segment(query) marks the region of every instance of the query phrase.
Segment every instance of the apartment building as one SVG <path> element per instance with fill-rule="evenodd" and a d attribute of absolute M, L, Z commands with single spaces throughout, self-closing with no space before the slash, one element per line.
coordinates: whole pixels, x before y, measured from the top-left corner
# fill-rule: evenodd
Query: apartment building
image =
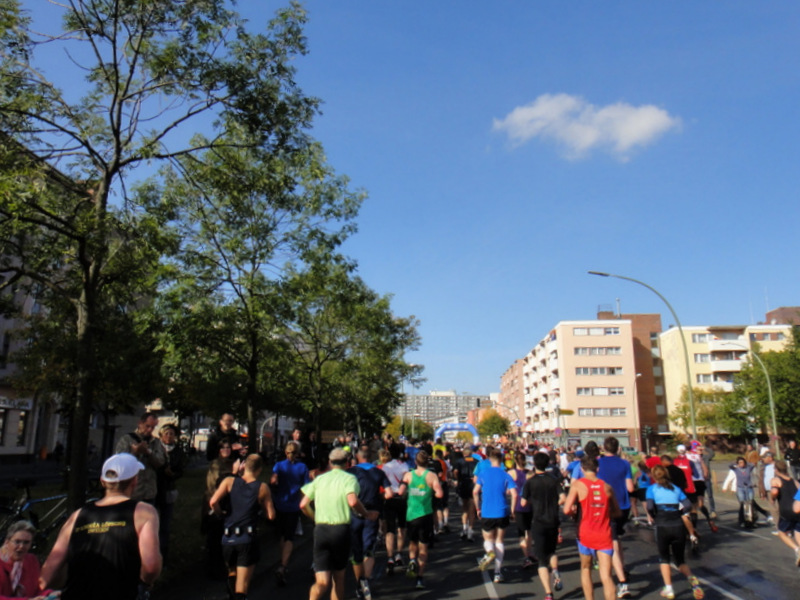
<path fill-rule="evenodd" d="M 415 418 L 433 425 L 443 424 L 450 422 L 467 422 L 467 412 L 472 409 L 490 406 L 489 395 L 459 394 L 454 390 L 432 391 L 427 394 L 406 394 L 404 400 L 396 410 L 395 414 L 407 419 Z"/>
<path fill-rule="evenodd" d="M 517 359 L 506 371 L 501 377 L 500 390 L 496 402 L 493 403 L 498 413 L 509 420 L 513 424 L 517 421 L 524 421 L 523 417 L 525 410 L 525 389 L 523 381 L 524 377 L 524 359 Z M 513 430 L 519 429 L 514 425 Z"/>
<path fill-rule="evenodd" d="M 758 344 L 759 352 L 781 351 L 791 339 L 791 324 L 760 324 L 748 326 L 741 325 L 723 326 L 691 326 L 682 328 L 688 356 L 690 385 L 701 390 L 727 392 L 733 391 L 734 377 L 746 362 L 753 344 Z M 664 386 L 668 413 L 672 413 L 679 405 L 687 381 L 686 357 L 679 329 L 673 327 L 660 334 L 659 339 L 664 376 Z M 673 422 L 672 429 L 677 428 Z"/>

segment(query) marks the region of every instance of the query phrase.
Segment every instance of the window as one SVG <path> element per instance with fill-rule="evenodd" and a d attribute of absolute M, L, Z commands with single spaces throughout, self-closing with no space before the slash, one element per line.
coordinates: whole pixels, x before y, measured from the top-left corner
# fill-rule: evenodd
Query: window
<path fill-rule="evenodd" d="M 612 355 L 621 355 L 621 347 L 608 347 L 607 349 L 606 347 L 607 353 L 607 354 Z"/>
<path fill-rule="evenodd" d="M 592 409 L 590 408 L 579 408 L 578 411 L 578 415 L 581 416 L 592 416 Z"/>
<path fill-rule="evenodd" d="M 589 348 L 585 347 L 575 347 L 574 350 L 574 354 L 577 355 L 589 355 Z"/>
<path fill-rule="evenodd" d="M 777 340 L 779 341 L 783 341 L 785 338 L 785 334 L 781 332 L 777 333 Z"/>
<path fill-rule="evenodd" d="M 694 362 L 697 363 L 705 363 L 710 362 L 710 354 L 706 353 L 698 353 L 694 354 Z"/>
<path fill-rule="evenodd" d="M 17 446 L 25 446 L 26 431 L 27 432 L 28 411 L 20 411 L 18 424 L 17 435 Z"/>
<path fill-rule="evenodd" d="M 593 356 L 616 355 L 621 355 L 621 347 L 574 347 L 574 354 L 580 356 Z"/>
<path fill-rule="evenodd" d="M 740 335 L 736 332 L 724 332 L 719 335 L 720 339 L 725 340 L 738 340 Z"/>
<path fill-rule="evenodd" d="M 624 395 L 624 388 L 622 387 L 611 387 L 613 388 L 608 388 L 609 392 L 609 395 Z"/>
<path fill-rule="evenodd" d="M 576 375 L 589 375 L 590 369 L 587 367 L 576 367 Z"/>
<path fill-rule="evenodd" d="M 611 412 L 611 409 L 607 408 L 597 408 L 592 412 L 594 412 L 594 416 L 610 416 Z"/>
<path fill-rule="evenodd" d="M 627 408 L 611 408 L 611 416 L 626 416 L 627 412 Z"/>
<path fill-rule="evenodd" d="M 583 336 L 588 335 L 588 329 L 584 327 L 575 327 L 577 328 L 573 328 L 573 335 L 578 336 Z"/>
<path fill-rule="evenodd" d="M 604 408 L 578 408 L 578 416 L 600 417 L 619 416 L 626 416 L 626 408 Z"/>
<path fill-rule="evenodd" d="M 623 373 L 623 368 L 621 367 L 608 367 L 608 374 L 611 375 L 622 375 Z"/>
<path fill-rule="evenodd" d="M 605 328 L 604 333 L 606 335 L 619 335 L 620 333 L 620 328 L 618 327 L 609 327 Z"/>
<path fill-rule="evenodd" d="M 710 374 L 697 374 L 696 377 L 696 382 L 702 384 L 707 383 L 711 383 L 712 381 L 712 375 Z"/>
<path fill-rule="evenodd" d="M 692 334 L 692 343 L 706 343 L 711 340 L 711 335 L 707 333 L 700 334 Z"/>
<path fill-rule="evenodd" d="M 577 395 L 593 395 L 592 392 L 593 388 L 585 387 L 580 387 L 578 388 L 577 389 Z"/>
<path fill-rule="evenodd" d="M 600 327 L 593 327 L 589 328 L 589 335 L 604 335 L 604 328 Z"/>

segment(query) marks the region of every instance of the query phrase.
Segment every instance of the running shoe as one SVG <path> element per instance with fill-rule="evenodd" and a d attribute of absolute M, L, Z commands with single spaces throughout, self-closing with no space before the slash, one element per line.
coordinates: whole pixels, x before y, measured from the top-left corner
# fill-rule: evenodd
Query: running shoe
<path fill-rule="evenodd" d="M 546 594 L 544 598 L 544 600 L 554 600 L 554 598 L 552 594 Z"/>
<path fill-rule="evenodd" d="M 484 571 L 492 565 L 495 559 L 496 555 L 494 551 L 490 551 L 483 556 L 480 561 L 478 566 L 480 571 Z"/>
<path fill-rule="evenodd" d="M 448 524 L 444 524 L 441 529 L 442 529 L 442 532 L 446 533 L 450 533 L 450 528 Z"/>
<path fill-rule="evenodd" d="M 563 583 L 558 570 L 553 570 L 553 589 L 556 591 L 561 591 L 563 588 Z"/>
<path fill-rule="evenodd" d="M 409 561 L 408 566 L 406 570 L 406 576 L 409 578 L 417 578 L 418 566 L 416 560 L 413 559 Z"/>
<path fill-rule="evenodd" d="M 394 572 L 395 563 L 394 559 L 390 558 L 387 561 L 386 570 L 387 568 L 387 574 L 391 576 Z"/>
<path fill-rule="evenodd" d="M 427 588 L 423 582 L 422 578 L 417 578 L 416 581 L 415 588 L 419 590 L 423 590 Z"/>
<path fill-rule="evenodd" d="M 359 581 L 360 591 L 361 589 L 363 600 L 372 600 L 371 590 L 370 589 L 368 580 L 364 578 Z"/>
<path fill-rule="evenodd" d="M 675 596 L 674 590 L 670 587 L 665 587 L 660 591 L 660 596 L 669 600 L 674 600 Z"/>
<path fill-rule="evenodd" d="M 395 566 L 400 567 L 404 566 L 404 562 L 401 555 L 397 553 L 394 560 Z"/>
<path fill-rule="evenodd" d="M 690 578 L 690 583 L 692 587 L 693 596 L 695 600 L 702 600 L 704 597 L 704 592 L 700 586 L 699 581 L 695 575 Z"/>
<path fill-rule="evenodd" d="M 466 532 L 462 532 L 461 536 L 460 537 L 461 541 L 467 541 L 467 536 Z"/>
<path fill-rule="evenodd" d="M 281 566 L 276 569 L 275 574 L 277 582 L 280 587 L 284 587 L 287 583 L 286 578 L 286 567 Z"/>
<path fill-rule="evenodd" d="M 527 569 L 531 568 L 536 565 L 536 563 L 530 556 L 526 556 L 523 562 L 522 567 L 523 569 Z"/>
<path fill-rule="evenodd" d="M 355 592 L 356 594 L 356 600 L 365 600 L 363 593 L 359 588 L 356 588 Z"/>
<path fill-rule="evenodd" d="M 501 571 L 496 571 L 493 578 L 493 583 L 501 583 L 505 581 L 504 576 L 503 576 Z"/>
<path fill-rule="evenodd" d="M 718 533 L 719 529 L 719 528 L 712 519 L 709 522 L 709 526 L 713 534 L 714 533 Z"/>
<path fill-rule="evenodd" d="M 616 598 L 620 599 L 623 598 L 631 597 L 631 592 L 629 591 L 627 583 L 619 583 L 617 586 Z"/>

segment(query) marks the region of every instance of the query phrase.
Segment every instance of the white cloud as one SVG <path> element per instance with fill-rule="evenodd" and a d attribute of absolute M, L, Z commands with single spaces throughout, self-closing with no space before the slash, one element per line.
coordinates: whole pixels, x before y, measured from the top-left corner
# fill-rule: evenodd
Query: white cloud
<path fill-rule="evenodd" d="M 597 149 L 606 151 L 623 160 L 627 160 L 629 152 L 635 148 L 647 146 L 669 131 L 680 128 L 682 119 L 670 115 L 664 110 L 653 105 L 634 106 L 621 102 L 601 107 L 588 103 L 583 98 L 566 94 L 543 94 L 530 104 L 515 108 L 503 119 L 493 119 L 493 130 L 506 133 L 510 141 L 516 145 L 521 145 L 535 138 L 551 139 L 562 146 L 567 157 L 580 158 Z"/>

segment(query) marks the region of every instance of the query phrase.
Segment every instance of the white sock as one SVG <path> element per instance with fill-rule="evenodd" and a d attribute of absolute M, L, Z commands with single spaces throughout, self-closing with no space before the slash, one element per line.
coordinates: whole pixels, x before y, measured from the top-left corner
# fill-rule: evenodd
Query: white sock
<path fill-rule="evenodd" d="M 494 543 L 496 557 L 495 562 L 495 571 L 499 573 L 500 572 L 504 556 L 504 543 Z"/>
<path fill-rule="evenodd" d="M 490 541 L 486 540 L 484 540 L 484 548 L 485 552 L 487 555 L 491 552 L 492 552 L 494 544 Z"/>

